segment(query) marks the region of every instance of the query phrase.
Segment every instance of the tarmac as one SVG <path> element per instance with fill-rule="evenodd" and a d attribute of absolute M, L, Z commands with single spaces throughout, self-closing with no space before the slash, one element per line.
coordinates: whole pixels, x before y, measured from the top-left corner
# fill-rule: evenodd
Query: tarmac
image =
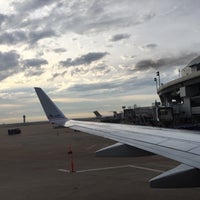
<path fill-rule="evenodd" d="M 0 199 L 5 200 L 42 200 L 46 199 L 51 200 L 118 200 L 140 199 L 145 200 L 166 200 L 178 199 L 185 200 L 200 200 L 200 188 L 166 189 L 160 189 L 150 188 L 148 181 L 162 172 L 170 169 L 178 165 L 179 163 L 156 155 L 152 156 L 121 158 L 109 158 L 95 157 L 95 151 L 114 143 L 113 141 L 79 132 L 75 132 L 67 128 L 55 129 L 47 122 L 42 124 L 30 124 L 12 127 L 19 127 L 23 132 L 18 135 L 9 136 L 7 131 L 11 127 L 3 126 L 0 127 Z M 71 172 L 71 158 L 73 155 L 74 172 Z M 68 153 L 71 146 L 72 155 Z"/>

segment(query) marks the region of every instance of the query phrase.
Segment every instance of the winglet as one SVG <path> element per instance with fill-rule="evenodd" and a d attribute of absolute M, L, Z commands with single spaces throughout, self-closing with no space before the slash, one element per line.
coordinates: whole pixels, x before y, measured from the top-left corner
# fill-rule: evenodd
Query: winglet
<path fill-rule="evenodd" d="M 45 113 L 48 119 L 51 123 L 55 123 L 57 124 L 64 125 L 65 122 L 68 121 L 68 120 L 62 112 L 56 105 L 46 94 L 41 88 L 36 87 L 34 88 L 39 99 Z"/>

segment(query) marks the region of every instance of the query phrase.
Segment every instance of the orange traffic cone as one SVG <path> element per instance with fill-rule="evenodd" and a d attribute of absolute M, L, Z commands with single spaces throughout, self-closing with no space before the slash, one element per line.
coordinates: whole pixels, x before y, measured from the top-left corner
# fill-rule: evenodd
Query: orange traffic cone
<path fill-rule="evenodd" d="M 71 174 L 73 172 L 75 172 L 74 165 L 73 154 L 72 150 L 71 145 L 69 145 L 68 150 L 68 155 L 70 156 L 71 168 L 71 172 L 70 170 Z"/>

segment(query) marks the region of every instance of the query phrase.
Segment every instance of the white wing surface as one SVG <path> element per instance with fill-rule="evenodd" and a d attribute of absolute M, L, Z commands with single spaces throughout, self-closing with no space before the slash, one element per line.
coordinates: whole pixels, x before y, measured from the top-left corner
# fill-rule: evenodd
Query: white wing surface
<path fill-rule="evenodd" d="M 39 98 L 47 117 L 51 123 L 55 123 L 76 130 L 95 135 L 104 137 L 119 142 L 123 144 L 166 157 L 177 161 L 183 164 L 150 180 L 150 185 L 153 187 L 195 187 L 200 186 L 200 135 L 198 132 L 182 130 L 168 129 L 151 127 L 143 126 L 125 125 L 121 124 L 115 124 L 70 120 L 64 116 L 64 115 L 58 108 L 44 92 L 41 88 L 35 88 L 37 94 Z"/>

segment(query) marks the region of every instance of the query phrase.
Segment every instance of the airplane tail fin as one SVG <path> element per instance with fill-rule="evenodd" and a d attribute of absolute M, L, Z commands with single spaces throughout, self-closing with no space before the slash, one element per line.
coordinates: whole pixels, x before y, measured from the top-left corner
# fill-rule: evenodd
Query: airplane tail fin
<path fill-rule="evenodd" d="M 56 105 L 46 94 L 41 88 L 35 87 L 35 90 L 38 97 L 45 113 L 49 121 L 49 122 L 61 125 L 64 125 L 67 120 L 68 122 L 68 120 L 62 112 Z"/>
<path fill-rule="evenodd" d="M 94 113 L 97 118 L 102 118 L 102 115 L 97 111 L 92 112 Z"/>

